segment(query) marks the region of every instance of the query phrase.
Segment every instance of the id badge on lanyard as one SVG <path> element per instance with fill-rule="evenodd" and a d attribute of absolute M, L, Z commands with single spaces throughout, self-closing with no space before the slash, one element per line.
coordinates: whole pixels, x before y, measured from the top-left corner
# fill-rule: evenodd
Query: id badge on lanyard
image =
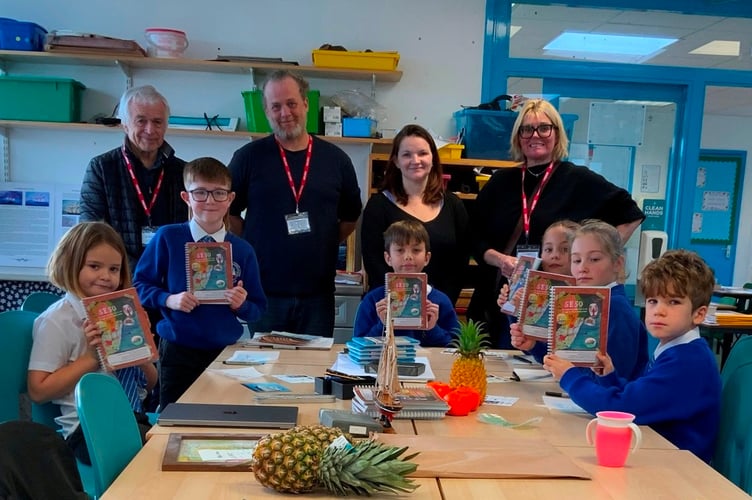
<path fill-rule="evenodd" d="M 152 239 L 157 231 L 158 227 L 154 226 L 143 226 L 141 230 L 141 236 L 142 246 L 146 246 Z"/>
<path fill-rule="evenodd" d="M 517 245 L 516 250 L 516 255 L 518 258 L 524 256 L 528 256 L 536 258 L 539 257 L 540 245 L 532 245 L 526 244 L 524 245 Z"/>
<path fill-rule="evenodd" d="M 301 234 L 310 232 L 311 230 L 307 211 L 293 214 L 284 215 L 289 235 Z"/>

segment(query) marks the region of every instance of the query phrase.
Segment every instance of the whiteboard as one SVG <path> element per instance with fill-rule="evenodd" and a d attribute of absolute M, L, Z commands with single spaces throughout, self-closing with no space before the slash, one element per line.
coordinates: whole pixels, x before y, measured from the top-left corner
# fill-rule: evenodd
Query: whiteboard
<path fill-rule="evenodd" d="M 619 146 L 641 146 L 643 142 L 646 106 L 639 104 L 631 104 L 596 102 L 591 102 L 588 123 L 588 143 Z"/>

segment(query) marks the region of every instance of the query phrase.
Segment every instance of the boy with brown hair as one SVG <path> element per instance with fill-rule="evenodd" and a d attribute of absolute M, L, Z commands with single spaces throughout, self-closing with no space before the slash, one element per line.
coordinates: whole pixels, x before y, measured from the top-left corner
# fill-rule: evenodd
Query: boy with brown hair
<path fill-rule="evenodd" d="M 425 227 L 417 221 L 403 220 L 392 223 L 384 233 L 385 250 L 384 255 L 386 262 L 396 273 L 421 273 L 431 258 L 429 237 Z M 427 296 L 427 328 L 423 330 L 397 330 L 394 334 L 415 338 L 425 347 L 443 347 L 449 344 L 453 337 L 453 332 L 459 325 L 455 310 L 448 296 L 429 284 Z M 385 286 L 374 288 L 362 299 L 357 311 L 354 326 L 353 337 L 378 336 L 383 335 L 387 306 L 385 295 Z"/>
<path fill-rule="evenodd" d="M 191 218 L 189 222 L 160 227 L 140 258 L 134 274 L 134 283 L 143 304 L 148 307 L 159 308 L 164 318 L 156 326 L 161 339 L 159 350 L 160 405 L 163 410 L 167 404 L 175 402 L 227 345 L 234 344 L 243 333 L 243 328 L 238 318 L 249 322 L 257 320 L 268 305 L 261 285 L 255 251 L 249 243 L 227 231 L 228 211 L 235 194 L 231 189 L 232 180 L 229 170 L 217 159 L 205 157 L 189 162 L 184 169 L 184 190 L 180 195 L 190 209 Z M 200 241 L 227 241 L 231 243 L 232 253 L 232 286 L 223 293 L 228 304 L 200 304 L 194 294 L 187 290 L 186 243 Z"/>
<path fill-rule="evenodd" d="M 635 415 L 637 424 L 650 426 L 679 448 L 688 450 L 707 462 L 712 458 L 720 420 L 721 382 L 717 362 L 706 341 L 700 336 L 698 327 L 704 320 L 715 284 L 713 272 L 697 254 L 683 250 L 673 250 L 647 265 L 642 272 L 640 287 L 646 299 L 646 326 L 651 335 L 660 341 L 654 353 L 654 362 L 648 366 L 643 374 L 631 382 L 619 378 L 608 355 L 598 355 L 604 366 L 604 375 L 596 381 L 579 370 L 571 370 L 572 364 L 554 355 L 544 357 L 544 365 L 559 381 L 561 387 L 568 392 L 574 402 L 592 414 L 604 410 L 624 411 Z"/>

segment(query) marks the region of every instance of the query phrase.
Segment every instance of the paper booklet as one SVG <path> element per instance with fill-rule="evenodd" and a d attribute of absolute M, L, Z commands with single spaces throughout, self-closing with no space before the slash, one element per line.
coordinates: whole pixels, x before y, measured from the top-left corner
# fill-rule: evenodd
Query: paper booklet
<path fill-rule="evenodd" d="M 105 294 L 81 299 L 88 318 L 99 327 L 102 334 L 102 342 L 98 347 L 98 353 L 101 365 L 104 370 L 110 371 L 140 364 L 148 360 L 157 360 L 157 349 L 150 329 L 148 317 L 139 300 L 134 287 Z"/>
<path fill-rule="evenodd" d="M 611 288 L 603 286 L 592 287 L 578 286 L 552 286 L 550 293 L 551 304 L 550 315 L 549 352 L 569 361 L 578 366 L 595 366 L 599 364 L 595 352 L 605 353 L 607 345 Z"/>
<path fill-rule="evenodd" d="M 527 272 L 527 276 L 521 301 L 519 320 L 523 334 L 536 340 L 547 341 L 549 325 L 549 291 L 552 286 L 576 285 L 575 278 L 571 276 L 545 272 L 531 269 Z"/>
<path fill-rule="evenodd" d="M 273 331 L 271 332 L 256 332 L 251 339 L 241 343 L 246 346 L 263 347 L 282 349 L 299 349 L 322 350 L 328 350 L 332 348 L 334 339 L 330 337 L 323 337 L 312 335 L 297 334 L 285 332 Z"/>
<path fill-rule="evenodd" d="M 537 270 L 541 262 L 541 258 L 526 255 L 519 257 L 517 263 L 509 280 L 509 293 L 507 302 L 501 306 L 501 312 L 511 315 L 519 316 L 519 308 L 515 307 L 516 302 L 514 299 L 518 291 L 523 289 L 527 272 L 531 269 Z"/>
<path fill-rule="evenodd" d="M 427 275 L 423 273 L 385 273 L 385 292 L 391 294 L 391 315 L 394 329 L 426 329 L 427 323 Z"/>
<path fill-rule="evenodd" d="M 186 268 L 187 290 L 197 297 L 200 303 L 228 303 L 224 296 L 224 292 L 233 286 L 232 271 L 232 254 L 230 241 L 221 242 L 192 242 L 186 243 L 185 253 L 186 257 Z"/>

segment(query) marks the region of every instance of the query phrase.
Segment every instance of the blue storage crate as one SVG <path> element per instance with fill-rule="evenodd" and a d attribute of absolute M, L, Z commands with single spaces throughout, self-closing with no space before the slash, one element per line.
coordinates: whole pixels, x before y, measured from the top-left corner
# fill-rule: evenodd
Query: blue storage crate
<path fill-rule="evenodd" d="M 342 119 L 342 135 L 346 137 L 372 137 L 376 130 L 376 121 L 372 119 L 363 117 L 347 117 Z"/>
<path fill-rule="evenodd" d="M 457 134 L 464 128 L 465 158 L 504 160 L 510 159 L 510 142 L 512 130 L 519 113 L 511 111 L 503 111 L 468 109 L 464 109 L 454 112 Z M 571 140 L 575 121 L 579 118 L 576 114 L 561 114 L 566 131 L 567 137 Z"/>
<path fill-rule="evenodd" d="M 0 18 L 0 49 L 5 50 L 40 51 L 44 51 L 45 36 L 47 32 L 44 28 L 34 23 L 28 22 L 22 22 L 7 18 Z"/>

